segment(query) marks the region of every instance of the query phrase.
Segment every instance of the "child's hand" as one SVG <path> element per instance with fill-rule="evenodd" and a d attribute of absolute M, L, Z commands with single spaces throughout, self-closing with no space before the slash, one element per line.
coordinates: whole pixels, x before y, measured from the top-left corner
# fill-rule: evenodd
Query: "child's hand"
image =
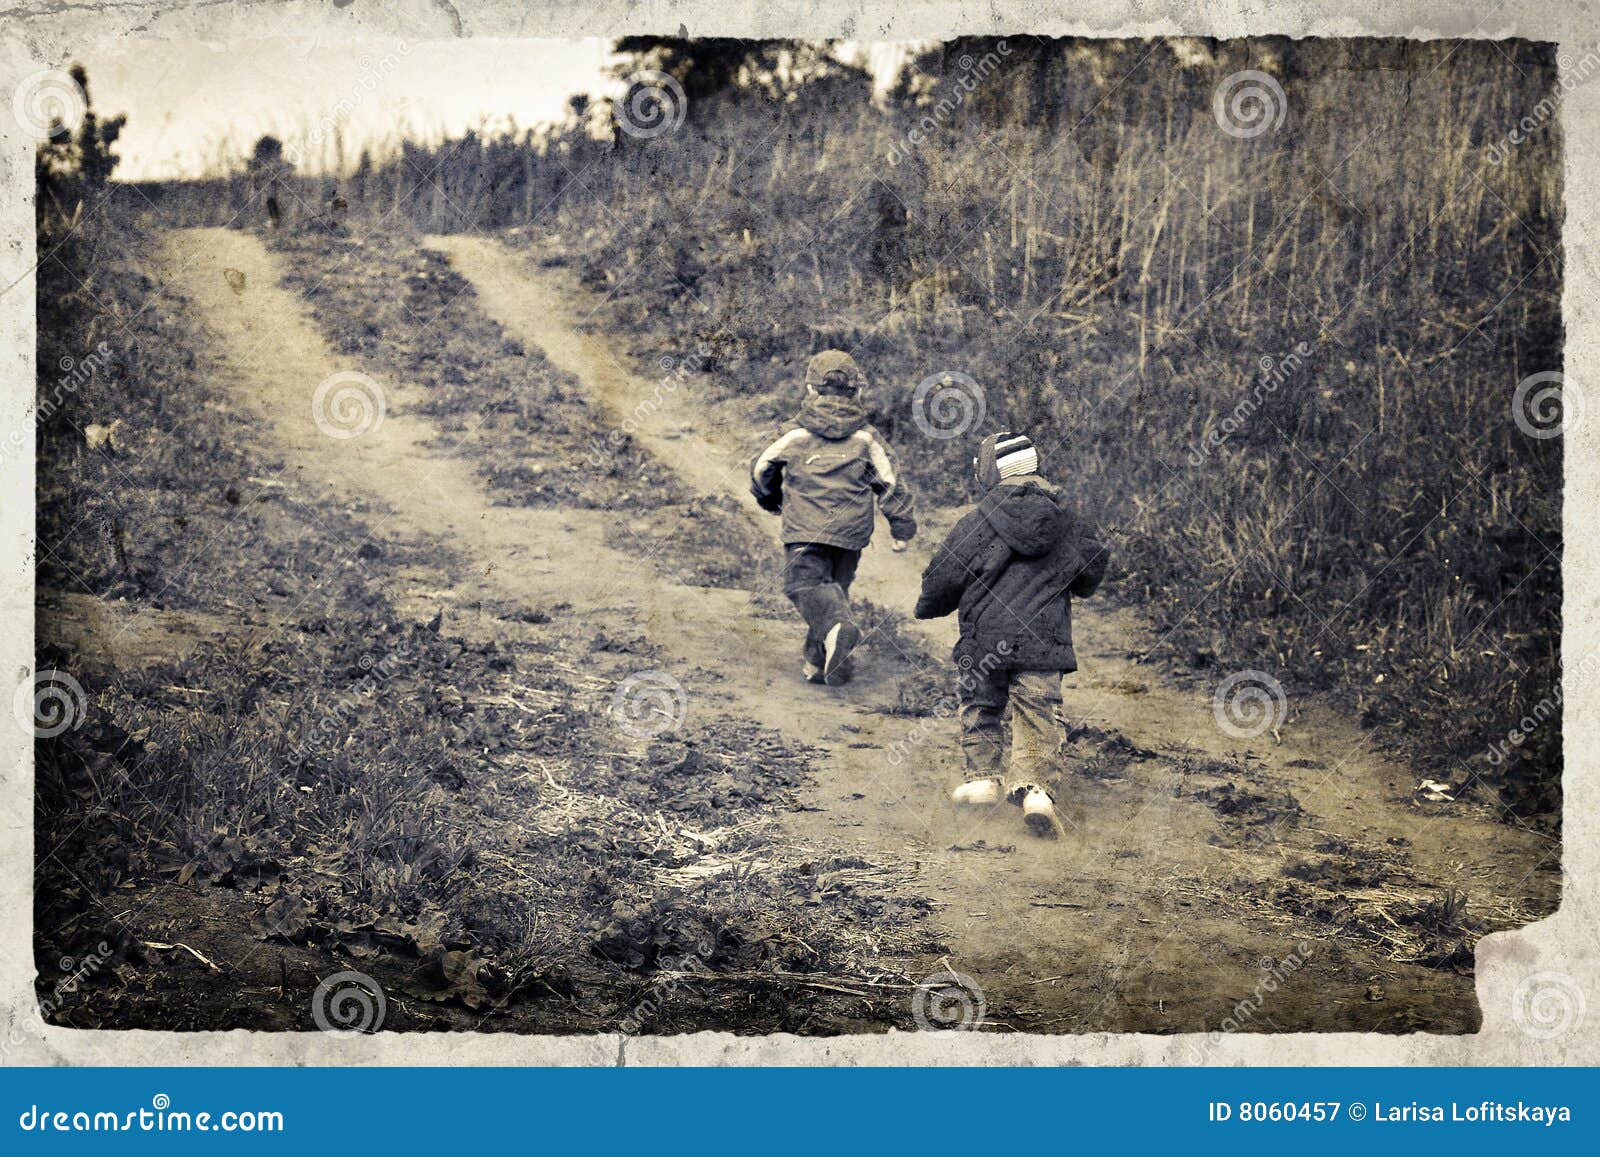
<path fill-rule="evenodd" d="M 908 547 L 908 542 L 901 540 L 894 540 L 892 546 L 892 551 L 896 553 L 904 552 Z"/>

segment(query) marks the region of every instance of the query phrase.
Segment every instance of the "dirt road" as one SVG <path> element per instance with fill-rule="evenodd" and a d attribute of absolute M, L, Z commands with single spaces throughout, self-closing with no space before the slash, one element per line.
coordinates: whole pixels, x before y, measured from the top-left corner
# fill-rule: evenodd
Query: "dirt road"
<path fill-rule="evenodd" d="M 1143 630 L 1133 615 L 1084 606 L 1078 620 L 1082 671 L 1066 711 L 1079 728 L 1060 793 L 1069 835 L 1055 845 L 1031 841 L 1008 806 L 980 818 L 954 812 L 944 795 L 959 775 L 952 719 L 896 716 L 887 666 L 921 663 L 919 656 L 865 657 L 856 682 L 836 690 L 800 682 L 795 624 L 761 613 L 752 590 L 684 586 L 612 539 L 609 511 L 493 506 L 479 476 L 415 409 L 415 388 L 384 381 L 385 419 L 359 439 L 330 438 L 312 417 L 311 392 L 332 374 L 363 368 L 335 355 L 298 297 L 280 286 L 278 261 L 250 233 L 198 229 L 173 234 L 169 265 L 178 287 L 200 306 L 221 349 L 237 399 L 268 417 L 278 453 L 332 502 L 371 508 L 373 521 L 436 538 L 469 567 L 396 570 L 391 593 L 399 604 L 430 609 L 443 602 L 462 615 L 484 598 L 566 602 L 594 630 L 642 632 L 686 690 L 690 712 L 723 713 L 770 726 L 823 752 L 808 807 L 785 817 L 795 842 L 914 865 L 918 887 L 940 904 L 951 967 L 973 978 L 1002 1026 L 1039 1031 L 1196 1031 L 1234 1020 L 1247 1029 L 1471 1030 L 1479 1015 L 1457 945 L 1553 909 L 1557 884 L 1547 839 L 1500 825 L 1478 809 L 1414 803 L 1412 774 L 1371 754 L 1355 727 L 1300 703 L 1280 734 L 1242 743 L 1218 728 L 1207 691 L 1177 688 L 1125 656 L 1143 651 Z M 571 281 L 486 238 L 435 238 L 505 332 L 542 351 L 693 490 L 744 497 L 743 455 L 765 431 L 731 431 L 690 394 L 630 374 L 618 349 L 581 330 L 584 317 L 606 308 Z M 927 548 L 922 541 L 904 557 L 875 549 L 864 558 L 859 591 L 883 607 L 910 608 Z M 935 623 L 918 639 L 935 655 L 947 653 L 951 624 Z M 1271 977 L 1273 996 L 1240 1023 L 1236 1010 Z M 1446 896 L 1466 893 L 1464 914 Z M 896 963 L 932 971 L 937 961 Z M 766 533 L 772 524 L 746 504 Z"/>

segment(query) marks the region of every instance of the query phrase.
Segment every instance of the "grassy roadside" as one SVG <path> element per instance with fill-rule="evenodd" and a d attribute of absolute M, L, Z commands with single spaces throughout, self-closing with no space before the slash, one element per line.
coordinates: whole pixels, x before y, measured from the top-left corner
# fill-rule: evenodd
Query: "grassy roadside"
<path fill-rule="evenodd" d="M 414 620 L 395 608 L 385 584 L 397 565 L 457 566 L 436 544 L 370 535 L 361 514 L 308 505 L 295 480 L 260 452 L 260 427 L 210 387 L 204 328 L 185 303 L 164 293 L 147 258 L 159 240 L 146 223 L 111 215 L 97 228 L 118 230 L 59 272 L 91 285 L 106 314 L 67 298 L 41 318 L 41 358 L 105 341 L 104 367 L 72 394 L 72 412 L 41 433 L 40 590 L 119 600 L 117 614 L 133 623 L 162 606 L 182 606 L 220 629 L 175 643 L 172 655 L 139 669 L 106 670 L 92 638 L 70 645 L 48 613 L 40 617 L 40 664 L 72 674 L 83 687 L 78 726 L 39 741 L 37 944 L 41 996 L 59 1023 L 85 1026 L 310 1027 L 310 988 L 336 965 L 371 972 L 396 996 L 389 1026 L 561 1031 L 727 1029 L 827 1032 L 905 1022 L 910 1006 L 850 980 L 882 974 L 878 953 L 914 955 L 936 947 L 918 923 L 927 905 L 893 898 L 882 870 L 781 848 L 772 821 L 806 777 L 806 753 L 759 729 L 717 720 L 648 746 L 625 741 L 608 711 L 616 671 L 584 654 L 560 608 L 498 607 L 474 621 Z M 501 410 L 495 421 L 537 429 L 540 452 L 514 455 L 522 463 L 553 463 L 592 430 L 552 379 L 530 398 L 539 411 Z M 623 454 L 595 500 L 643 509 L 666 494 L 647 463 Z M 98 957 L 106 944 L 111 959 L 63 997 L 59 961 Z M 121 422 L 114 443 L 89 450 L 79 429 Z M 441 421 L 467 407 L 435 378 Z M 569 501 L 552 469 L 540 501 Z M 810 986 L 812 975 L 834 977 L 845 993 Z M 458 330 L 465 357 L 482 333 Z M 473 373 L 496 373 L 492 352 Z"/>

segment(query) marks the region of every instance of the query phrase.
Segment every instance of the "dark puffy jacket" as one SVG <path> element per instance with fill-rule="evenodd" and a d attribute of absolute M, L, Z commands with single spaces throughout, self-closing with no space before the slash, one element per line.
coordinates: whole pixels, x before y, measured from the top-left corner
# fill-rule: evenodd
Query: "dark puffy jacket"
<path fill-rule="evenodd" d="M 1072 640 L 1071 597 L 1091 595 L 1104 576 L 1109 555 L 1088 524 L 1073 511 L 1058 490 L 1036 474 L 1002 481 L 954 527 L 925 570 L 915 614 L 920 619 L 940 617 L 958 609 L 959 639 L 953 654 L 960 665 L 1027 670 L 1072 671 L 1078 669 Z"/>
<path fill-rule="evenodd" d="M 874 530 L 874 501 L 882 509 L 895 539 L 910 540 L 916 533 L 913 497 L 898 473 L 887 444 L 855 401 L 823 395 L 809 399 L 790 428 L 755 459 L 751 466 L 752 493 L 763 509 L 783 515 L 782 536 L 785 543 L 822 543 L 854 551 L 866 548 Z"/>

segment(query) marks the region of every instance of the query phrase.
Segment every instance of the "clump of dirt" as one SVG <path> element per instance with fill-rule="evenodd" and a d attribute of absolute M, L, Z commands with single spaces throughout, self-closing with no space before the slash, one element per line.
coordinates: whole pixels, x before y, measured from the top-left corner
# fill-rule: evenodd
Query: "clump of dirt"
<path fill-rule="evenodd" d="M 1359 889 L 1381 886 L 1391 875 L 1387 865 L 1371 862 L 1365 863 L 1339 858 L 1295 861 L 1283 871 L 1290 878 L 1315 883 L 1329 890 Z"/>
<path fill-rule="evenodd" d="M 1355 902 L 1345 893 L 1332 893 L 1292 881 L 1271 891 L 1270 902 L 1292 917 L 1306 920 L 1315 925 L 1324 925 L 1368 939 L 1381 940 L 1383 935 L 1376 927 L 1361 915 Z"/>
<path fill-rule="evenodd" d="M 1317 885 L 1329 891 L 1340 891 L 1378 888 L 1395 881 L 1409 881 L 1413 879 L 1407 865 L 1409 855 L 1402 846 L 1392 845 L 1381 847 L 1338 836 L 1325 836 L 1311 848 L 1315 855 L 1296 857 L 1283 872 L 1288 877 Z"/>
<path fill-rule="evenodd" d="M 1215 812 L 1222 825 L 1212 842 L 1229 846 L 1250 845 L 1274 838 L 1285 829 L 1298 826 L 1303 810 L 1294 794 L 1281 785 L 1266 782 L 1259 772 L 1248 772 L 1242 767 L 1214 760 L 1205 760 L 1186 765 L 1176 791 L 1206 805 Z"/>
<path fill-rule="evenodd" d="M 1084 724 L 1069 729 L 1061 748 L 1061 756 L 1077 774 L 1092 780 L 1111 781 L 1122 779 L 1128 767 L 1134 763 L 1162 759 L 1158 752 L 1136 745 L 1122 733 Z"/>
<path fill-rule="evenodd" d="M 1355 870 L 1348 864 L 1322 862 L 1296 865 L 1285 873 L 1291 881 L 1270 891 L 1269 901 L 1292 916 L 1338 929 L 1342 935 L 1365 941 L 1380 950 L 1390 961 L 1425 968 L 1471 974 L 1476 942 L 1492 928 L 1488 921 L 1468 913 L 1466 894 L 1454 888 L 1436 890 L 1412 879 Z"/>

